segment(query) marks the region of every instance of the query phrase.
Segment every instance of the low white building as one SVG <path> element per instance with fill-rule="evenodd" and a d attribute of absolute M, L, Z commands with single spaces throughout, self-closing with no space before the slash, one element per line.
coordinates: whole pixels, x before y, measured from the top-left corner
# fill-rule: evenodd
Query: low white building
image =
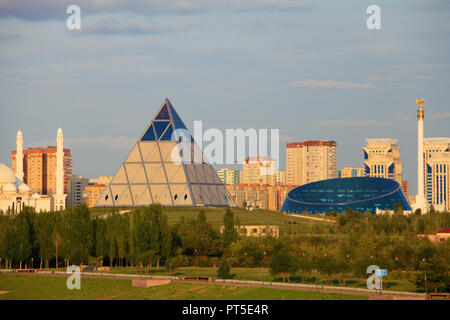
<path fill-rule="evenodd" d="M 12 170 L 3 164 L 0 164 L 0 211 L 6 214 L 15 214 L 21 212 L 25 206 L 32 207 L 38 212 L 45 211 L 51 211 L 53 200 L 50 196 L 42 196 L 37 193 L 32 193 L 31 188 L 18 178 L 16 176 Z"/>

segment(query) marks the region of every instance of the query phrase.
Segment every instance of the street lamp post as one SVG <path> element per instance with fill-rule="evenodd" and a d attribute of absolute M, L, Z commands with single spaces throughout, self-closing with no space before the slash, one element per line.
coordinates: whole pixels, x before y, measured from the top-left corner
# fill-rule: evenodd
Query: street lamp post
<path fill-rule="evenodd" d="M 425 288 L 425 296 L 427 300 L 428 298 L 427 283 L 426 269 L 425 271 L 424 269 L 424 276 L 425 284 L 424 282 Z M 421 259 L 423 260 L 423 262 L 427 261 L 424 259 L 426 258 Z"/>

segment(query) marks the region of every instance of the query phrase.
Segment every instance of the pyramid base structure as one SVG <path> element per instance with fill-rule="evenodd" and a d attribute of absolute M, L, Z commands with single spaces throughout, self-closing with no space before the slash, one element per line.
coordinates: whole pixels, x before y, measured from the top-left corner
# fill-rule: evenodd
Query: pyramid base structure
<path fill-rule="evenodd" d="M 236 206 L 235 202 L 213 168 L 207 161 L 201 150 L 191 137 L 186 127 L 167 98 L 158 112 L 132 150 L 96 203 L 95 207 L 124 207 L 145 206 L 156 203 L 166 206 Z M 190 156 L 186 157 L 186 150 L 192 151 Z M 185 133 L 181 137 L 180 132 Z"/>

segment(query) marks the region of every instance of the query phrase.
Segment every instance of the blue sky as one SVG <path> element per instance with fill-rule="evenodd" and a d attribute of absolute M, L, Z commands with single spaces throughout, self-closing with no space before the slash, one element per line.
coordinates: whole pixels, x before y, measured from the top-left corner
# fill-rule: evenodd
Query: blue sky
<path fill-rule="evenodd" d="M 25 147 L 54 145 L 58 126 L 63 126 L 67 147 L 72 149 L 74 173 L 90 177 L 113 175 L 164 99 L 168 96 L 187 126 L 192 128 L 194 120 L 202 120 L 204 128 L 279 128 L 281 136 L 280 167 L 284 168 L 285 143 L 310 139 L 334 139 L 338 145 L 338 167 L 363 165 L 362 148 L 366 138 L 396 138 L 401 148 L 401 158 L 404 162 L 404 178 L 410 181 L 412 194 L 416 192 L 416 98 L 425 98 L 425 137 L 450 137 L 450 121 L 450 1 L 361 1 L 230 0 L 138 1 L 109 0 L 49 1 L 0 0 L 0 101 L 1 119 L 0 162 L 10 166 L 10 153 L 15 147 L 15 137 L 18 127 L 24 130 Z M 66 7 L 71 4 L 80 5 L 82 15 L 82 31 L 66 29 Z M 381 9 L 381 30 L 369 31 L 366 27 L 366 7 L 376 3 Z"/>

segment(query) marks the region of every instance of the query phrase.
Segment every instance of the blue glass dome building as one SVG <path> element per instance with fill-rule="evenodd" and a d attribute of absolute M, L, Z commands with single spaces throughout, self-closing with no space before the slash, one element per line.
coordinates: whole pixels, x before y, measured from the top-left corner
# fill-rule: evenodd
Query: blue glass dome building
<path fill-rule="evenodd" d="M 341 213 L 349 208 L 363 212 L 369 211 L 374 215 L 377 209 L 384 210 L 393 210 L 395 204 L 401 203 L 404 210 L 411 210 L 409 203 L 404 195 L 400 185 L 396 181 L 382 178 L 364 177 L 353 177 L 351 178 L 341 178 L 319 181 L 303 185 L 292 189 L 287 195 L 281 209 L 282 212 L 295 213 L 302 213 L 306 211 L 313 214 L 320 213 L 328 213 L 334 211 Z"/>

